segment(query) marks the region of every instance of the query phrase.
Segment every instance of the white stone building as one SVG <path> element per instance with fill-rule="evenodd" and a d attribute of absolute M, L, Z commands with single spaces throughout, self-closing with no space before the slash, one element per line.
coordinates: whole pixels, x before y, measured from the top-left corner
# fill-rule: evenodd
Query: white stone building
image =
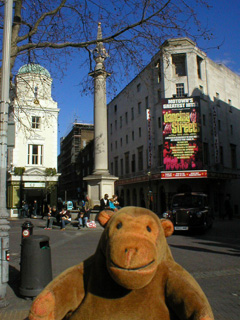
<path fill-rule="evenodd" d="M 158 213 L 162 213 L 169 205 L 170 200 L 173 194 L 180 191 L 199 191 L 207 193 L 210 198 L 210 202 L 216 214 L 221 214 L 225 196 L 231 193 L 231 201 L 235 214 L 239 214 L 240 204 L 239 192 L 240 188 L 240 125 L 240 77 L 223 65 L 216 64 L 188 38 L 178 38 L 165 41 L 158 52 L 144 70 L 129 83 L 108 105 L 109 155 L 109 163 L 110 173 L 120 177 L 116 184 L 116 188 L 125 205 L 145 205 L 152 208 Z M 192 111 L 197 115 L 192 119 Z"/>
<path fill-rule="evenodd" d="M 56 103 L 52 98 L 51 91 L 52 79 L 48 71 L 38 64 L 26 64 L 19 69 L 15 82 L 16 94 L 13 103 L 12 114 L 15 124 L 15 146 L 8 149 L 8 164 L 9 168 L 8 175 L 8 208 L 10 208 L 11 216 L 17 215 L 18 209 L 21 205 L 22 201 L 26 201 L 30 204 L 37 199 L 40 208 L 45 198 L 49 204 L 56 204 L 57 196 L 57 183 L 58 179 L 57 168 L 57 148 L 58 118 L 59 110 Z"/>

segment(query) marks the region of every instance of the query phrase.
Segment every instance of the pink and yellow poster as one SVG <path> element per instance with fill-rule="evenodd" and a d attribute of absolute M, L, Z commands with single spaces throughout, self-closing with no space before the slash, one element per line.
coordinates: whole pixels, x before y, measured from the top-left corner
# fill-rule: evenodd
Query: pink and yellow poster
<path fill-rule="evenodd" d="M 162 99 L 163 125 L 163 157 L 164 171 L 177 171 L 196 170 L 200 170 L 203 168 L 202 157 L 201 128 L 200 105 L 200 101 L 199 97 L 191 97 L 187 98 Z"/>

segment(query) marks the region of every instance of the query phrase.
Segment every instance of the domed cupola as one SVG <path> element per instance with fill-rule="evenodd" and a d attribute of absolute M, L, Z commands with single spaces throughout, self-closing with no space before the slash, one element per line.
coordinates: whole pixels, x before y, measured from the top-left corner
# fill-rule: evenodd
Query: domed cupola
<path fill-rule="evenodd" d="M 51 78 L 51 76 L 48 70 L 40 65 L 39 64 L 31 63 L 30 64 L 26 64 L 21 67 L 18 72 L 17 75 L 30 74 L 28 73 L 39 75 L 43 75 L 48 77 Z"/>
<path fill-rule="evenodd" d="M 35 104 L 39 104 L 40 100 L 51 100 L 51 89 L 52 79 L 50 74 L 48 70 L 42 66 L 38 64 L 33 63 L 29 63 L 24 65 L 19 69 L 15 81 L 16 79 L 17 94 L 19 98 L 23 99 L 30 101 L 32 100 Z"/>

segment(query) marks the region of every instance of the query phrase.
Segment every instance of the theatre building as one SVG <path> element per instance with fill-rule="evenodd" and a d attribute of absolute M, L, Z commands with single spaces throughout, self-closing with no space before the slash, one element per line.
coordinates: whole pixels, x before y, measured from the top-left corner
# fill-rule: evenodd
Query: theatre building
<path fill-rule="evenodd" d="M 59 110 L 56 102 L 52 99 L 51 92 L 52 79 L 48 71 L 40 65 L 31 63 L 25 65 L 20 68 L 17 74 L 15 84 L 16 91 L 10 114 L 10 121 L 15 124 L 14 144 L 8 148 L 8 177 L 7 200 L 7 205 L 10 210 L 10 217 L 17 216 L 24 200 L 30 205 L 37 199 L 38 205 L 38 209 L 42 210 L 44 202 L 52 205 L 56 204 L 57 198 L 57 185 L 58 181 L 57 164 L 57 148 L 58 116 Z"/>
<path fill-rule="evenodd" d="M 178 38 L 165 41 L 156 55 L 152 57 L 151 61 L 108 105 L 109 165 L 110 173 L 120 178 L 116 183 L 116 191 L 122 201 L 122 205 L 137 205 L 149 207 L 159 214 L 163 213 L 169 206 L 173 194 L 180 192 L 203 192 L 208 194 L 211 207 L 216 215 L 221 214 L 225 197 L 230 193 L 232 206 L 235 214 L 239 214 L 240 206 L 240 124 L 240 77 L 225 66 L 214 62 L 188 38 Z"/>

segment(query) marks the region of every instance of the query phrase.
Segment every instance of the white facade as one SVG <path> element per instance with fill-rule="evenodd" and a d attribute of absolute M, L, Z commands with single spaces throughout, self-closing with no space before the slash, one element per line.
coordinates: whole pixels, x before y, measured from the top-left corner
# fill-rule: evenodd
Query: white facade
<path fill-rule="evenodd" d="M 239 197 L 236 187 L 240 187 L 239 177 L 240 161 L 239 157 L 240 149 L 239 143 L 240 131 L 239 123 L 240 119 L 240 77 L 224 66 L 216 64 L 211 60 L 188 38 L 166 40 L 158 52 L 152 59 L 148 66 L 108 104 L 109 159 L 110 173 L 120 177 L 117 183 L 118 194 L 124 197 L 124 205 L 140 205 L 143 199 L 145 203 L 149 202 L 148 191 L 152 190 L 154 211 L 161 213 L 168 206 L 169 200 L 173 194 L 181 190 L 203 191 L 209 194 L 212 205 L 217 213 L 220 209 L 224 198 L 227 193 L 232 194 L 232 204 L 236 214 L 240 209 Z M 203 169 L 206 173 L 206 179 L 162 179 L 163 165 L 163 99 L 174 99 L 178 100 L 199 97 L 201 114 L 201 144 L 203 156 Z M 146 113 L 148 113 L 148 122 Z"/>
<path fill-rule="evenodd" d="M 16 96 L 13 103 L 13 113 L 15 125 L 15 147 L 9 153 L 9 158 L 11 165 L 9 172 L 9 188 L 15 181 L 17 190 L 17 182 L 22 181 L 22 189 L 21 200 L 32 201 L 33 197 L 38 198 L 39 202 L 45 193 L 46 187 L 50 182 L 56 185 L 58 180 L 57 169 L 57 145 L 58 123 L 58 116 L 59 110 L 56 102 L 52 99 L 51 90 L 52 80 L 48 71 L 39 65 L 35 64 L 28 64 L 20 68 L 16 78 Z M 9 196 L 11 195 L 12 200 L 8 199 L 8 206 L 14 208 L 20 200 L 19 197 L 14 197 L 10 191 Z M 15 168 L 24 168 L 24 173 L 21 177 Z M 12 190 L 15 195 L 19 193 L 15 190 Z"/>

